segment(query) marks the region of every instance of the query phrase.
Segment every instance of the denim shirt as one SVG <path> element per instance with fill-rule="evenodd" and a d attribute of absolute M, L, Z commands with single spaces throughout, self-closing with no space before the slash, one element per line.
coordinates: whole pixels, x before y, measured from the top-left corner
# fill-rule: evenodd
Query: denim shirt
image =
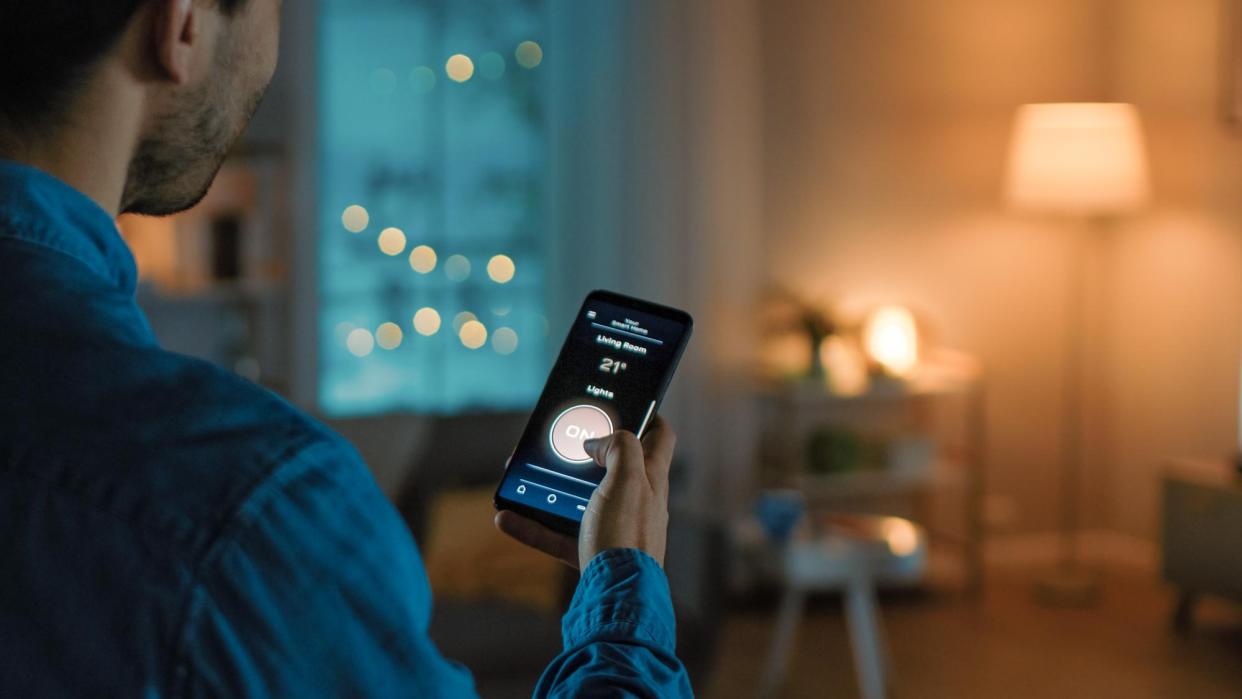
<path fill-rule="evenodd" d="M 135 301 L 135 262 L 108 214 L 75 189 L 33 168 L 0 162 L 0 697 L 378 696 L 457 697 L 475 694 L 470 673 L 439 653 L 427 635 L 432 593 L 409 532 L 353 449 L 342 438 L 272 394 L 210 364 L 162 350 Z M 534 692 L 536 696 L 687 696 L 689 681 L 674 653 L 674 618 L 666 579 L 658 563 L 637 550 L 619 549 L 600 553 L 585 570 L 563 623 L 564 650 L 549 665 Z"/>

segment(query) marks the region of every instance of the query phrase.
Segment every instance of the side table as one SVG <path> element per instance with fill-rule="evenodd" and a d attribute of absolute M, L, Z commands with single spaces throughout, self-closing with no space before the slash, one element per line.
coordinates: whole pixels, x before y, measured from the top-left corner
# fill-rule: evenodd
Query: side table
<path fill-rule="evenodd" d="M 834 517 L 838 524 L 811 538 L 796 538 L 785 545 L 778 557 L 777 572 L 783 591 L 775 632 L 760 690 L 760 697 L 773 697 L 784 681 L 809 593 L 825 591 L 841 591 L 861 699 L 884 699 L 890 695 L 891 674 L 876 597 L 876 581 L 918 580 L 926 563 L 927 541 L 925 531 L 907 520 L 893 517 L 858 516 Z"/>

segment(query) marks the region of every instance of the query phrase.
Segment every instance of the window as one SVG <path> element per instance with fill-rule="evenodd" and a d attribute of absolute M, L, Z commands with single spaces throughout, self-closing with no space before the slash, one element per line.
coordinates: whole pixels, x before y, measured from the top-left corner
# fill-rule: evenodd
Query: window
<path fill-rule="evenodd" d="M 387 0 L 325 0 L 320 24 L 319 278 L 320 406 L 335 416 L 402 410 L 441 412 L 526 406 L 537 396 L 547 365 L 545 299 L 546 67 L 543 57 L 544 0 L 466 3 Z"/>

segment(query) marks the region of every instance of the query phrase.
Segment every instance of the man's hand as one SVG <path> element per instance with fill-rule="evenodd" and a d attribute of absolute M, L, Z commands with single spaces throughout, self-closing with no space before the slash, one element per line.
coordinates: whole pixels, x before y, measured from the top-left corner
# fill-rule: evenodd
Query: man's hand
<path fill-rule="evenodd" d="M 658 415 L 653 420 L 641 444 L 632 432 L 618 431 L 607 437 L 585 441 L 584 446 L 595 462 L 606 469 L 605 477 L 593 494 L 584 514 L 578 539 L 556 532 L 537 522 L 511 511 L 500 511 L 494 520 L 499 529 L 520 542 L 559 558 L 571 566 L 584 568 L 597 553 L 611 548 L 637 548 L 650 555 L 662 565 L 665 551 L 668 516 L 668 476 L 677 436 Z"/>

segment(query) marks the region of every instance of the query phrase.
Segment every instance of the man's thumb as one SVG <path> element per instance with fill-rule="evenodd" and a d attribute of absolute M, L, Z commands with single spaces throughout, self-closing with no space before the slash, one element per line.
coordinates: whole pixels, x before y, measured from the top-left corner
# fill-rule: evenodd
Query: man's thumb
<path fill-rule="evenodd" d="M 612 437 L 607 437 L 595 438 L 584 440 L 583 447 L 586 452 L 596 463 L 602 467 L 606 467 L 606 460 Z"/>

